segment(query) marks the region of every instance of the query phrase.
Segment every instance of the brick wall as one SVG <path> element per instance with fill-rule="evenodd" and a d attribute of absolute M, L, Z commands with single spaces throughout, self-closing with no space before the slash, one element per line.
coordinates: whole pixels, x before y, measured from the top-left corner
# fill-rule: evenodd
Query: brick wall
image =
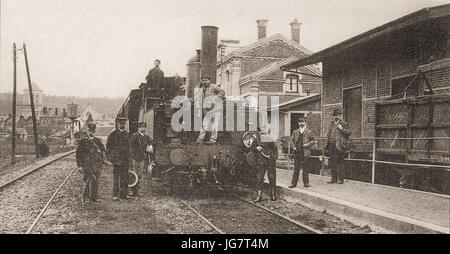
<path fill-rule="evenodd" d="M 272 63 L 278 61 L 273 59 L 271 60 L 267 59 L 249 58 L 243 58 L 241 61 L 241 77 L 244 77 L 268 65 Z"/>
<path fill-rule="evenodd" d="M 371 99 L 373 100 L 363 100 L 363 109 L 362 113 L 363 115 L 362 119 L 363 123 L 362 132 L 362 137 L 374 137 L 375 133 L 375 99 Z"/>
<path fill-rule="evenodd" d="M 342 86 L 341 79 L 336 67 L 337 66 L 337 62 L 325 60 L 323 63 L 323 84 L 322 92 L 323 90 L 322 97 L 322 104 L 325 105 L 327 104 L 342 103 Z"/>
<path fill-rule="evenodd" d="M 240 94 L 242 94 L 249 93 L 251 90 L 251 82 L 245 84 L 241 86 L 240 87 Z"/>
<path fill-rule="evenodd" d="M 260 81 L 259 83 L 258 81 L 259 87 L 259 91 L 261 92 L 276 93 L 283 92 L 283 83 L 278 82 Z"/>
<path fill-rule="evenodd" d="M 432 24 L 424 25 L 417 30 L 403 31 L 361 47 L 323 61 L 322 126 L 322 134 L 325 135 L 328 125 L 332 118 L 330 114 L 334 108 L 342 108 L 342 88 L 357 86 L 362 84 L 363 96 L 362 137 L 372 137 L 374 133 L 375 104 L 377 100 L 373 99 L 376 95 L 379 100 L 391 95 L 391 79 L 417 74 L 418 66 L 429 63 L 430 58 L 434 61 L 450 57 L 449 49 L 450 45 L 448 38 L 449 32 L 449 18 L 440 24 Z M 446 68 L 424 72 L 432 88 L 445 88 L 436 90 L 436 93 L 450 92 L 450 68 Z M 425 38 L 418 38 L 417 34 L 422 34 Z M 422 51 L 419 45 L 423 46 Z"/>
<path fill-rule="evenodd" d="M 448 69 L 433 70 L 435 71 L 426 72 L 425 75 L 430 83 L 432 88 L 437 88 L 446 87 L 450 86 L 450 69 L 446 68 Z"/>
<path fill-rule="evenodd" d="M 322 85 L 318 84 L 304 83 L 302 85 L 302 91 L 300 92 L 307 93 L 316 93 L 320 94 L 321 93 Z"/>
<path fill-rule="evenodd" d="M 317 137 L 321 136 L 321 114 L 319 113 L 309 113 L 311 114 L 307 114 L 307 124 L 310 129 L 311 129 L 314 136 Z"/>

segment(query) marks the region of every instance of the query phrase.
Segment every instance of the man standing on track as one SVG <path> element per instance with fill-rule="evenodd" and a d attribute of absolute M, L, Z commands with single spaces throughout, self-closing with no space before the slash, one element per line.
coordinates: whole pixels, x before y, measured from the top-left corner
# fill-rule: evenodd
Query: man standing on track
<path fill-rule="evenodd" d="M 314 138 L 310 129 L 306 125 L 306 118 L 301 117 L 298 121 L 299 128 L 295 130 L 292 135 L 292 139 L 290 142 L 293 149 L 294 167 L 294 171 L 292 179 L 291 184 L 288 188 L 293 188 L 297 186 L 299 175 L 300 168 L 302 168 L 302 176 L 304 187 L 310 187 L 309 182 L 309 166 L 308 160 L 311 156 L 311 152 L 310 148 L 315 143 Z"/>
<path fill-rule="evenodd" d="M 77 166 L 82 168 L 83 176 L 83 180 L 85 184 L 83 190 L 83 203 L 88 198 L 93 202 L 97 202 L 97 198 L 99 183 L 100 174 L 106 155 L 106 150 L 99 138 L 95 137 L 96 125 L 93 123 L 88 123 L 87 128 L 87 136 L 80 140 L 79 146 L 77 147 L 76 154 Z"/>
<path fill-rule="evenodd" d="M 257 196 L 254 202 L 262 202 L 262 191 L 264 182 L 264 178 L 266 170 L 269 182 L 269 194 L 270 200 L 275 201 L 277 200 L 276 193 L 276 162 L 278 158 L 278 151 L 277 147 L 275 143 L 270 136 L 269 136 L 259 131 L 256 138 L 251 145 L 251 149 L 256 155 L 256 174 L 257 180 L 256 184 L 257 192 Z"/>
<path fill-rule="evenodd" d="M 108 135 L 106 146 L 109 160 L 113 165 L 113 178 L 114 176 L 113 185 L 113 200 L 116 201 L 120 199 L 136 199 L 128 195 L 128 168 L 132 161 L 130 147 L 130 141 L 128 132 L 125 129 L 127 119 L 123 117 L 117 117 L 117 128 Z"/>
<path fill-rule="evenodd" d="M 146 127 L 148 126 L 144 122 L 138 124 L 138 131 L 132 134 L 130 139 L 131 145 L 131 149 L 133 160 L 133 167 L 138 176 L 138 182 L 135 186 L 131 188 L 131 196 L 142 196 L 138 192 L 140 183 L 143 183 L 143 179 L 144 173 L 148 165 L 149 159 L 149 155 L 153 150 L 152 142 L 151 138 L 147 135 L 145 135 Z"/>

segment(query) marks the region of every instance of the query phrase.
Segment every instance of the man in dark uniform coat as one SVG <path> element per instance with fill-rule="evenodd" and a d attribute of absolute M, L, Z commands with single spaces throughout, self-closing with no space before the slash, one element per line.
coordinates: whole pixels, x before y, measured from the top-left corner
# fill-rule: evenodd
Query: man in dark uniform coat
<path fill-rule="evenodd" d="M 119 198 L 126 199 L 133 198 L 128 195 L 128 170 L 129 166 L 132 162 L 131 154 L 130 149 L 130 141 L 128 132 L 125 130 L 126 118 L 118 117 L 117 120 L 117 128 L 108 135 L 106 146 L 107 152 L 109 160 L 113 165 L 113 200 L 119 200 Z"/>
<path fill-rule="evenodd" d="M 278 151 L 277 147 L 275 143 L 271 137 L 263 133 L 258 132 L 256 138 L 251 145 L 251 151 L 256 154 L 256 167 L 257 181 L 256 185 L 257 191 L 257 196 L 254 202 L 258 202 L 262 201 L 262 190 L 264 182 L 264 176 L 267 170 L 267 174 L 269 182 L 269 192 L 270 200 L 274 201 L 277 199 L 276 194 L 276 162 L 278 158 Z"/>
<path fill-rule="evenodd" d="M 347 123 L 342 120 L 342 111 L 339 109 L 334 109 L 332 114 L 333 118 L 331 122 L 326 136 L 327 140 L 325 148 L 325 154 L 329 155 L 330 159 L 330 165 L 332 175 L 332 179 L 327 183 L 335 183 L 342 184 L 344 181 L 344 176 L 343 167 L 346 151 L 346 146 L 349 140 L 351 133 Z"/>
<path fill-rule="evenodd" d="M 104 161 L 106 157 L 106 150 L 99 138 L 95 137 L 96 126 L 95 123 L 88 123 L 87 128 L 87 136 L 81 139 L 77 148 L 76 153 L 77 166 L 82 168 L 83 176 L 83 180 L 85 184 L 83 190 L 83 202 L 88 198 L 93 202 L 97 202 L 98 191 L 100 174 Z"/>
<path fill-rule="evenodd" d="M 302 178 L 304 187 L 310 187 L 309 182 L 309 167 L 308 163 L 311 155 L 311 148 L 315 141 L 311 131 L 306 125 L 306 118 L 301 118 L 298 120 L 299 128 L 293 131 L 292 138 L 290 142 L 292 148 L 293 146 L 294 171 L 292 179 L 291 184 L 288 188 L 293 188 L 297 186 L 299 175 L 300 168 L 302 168 Z"/>
<path fill-rule="evenodd" d="M 138 131 L 132 134 L 130 140 L 131 146 L 131 150 L 133 161 L 133 168 L 138 176 L 138 183 L 133 187 L 131 189 L 132 196 L 141 196 L 138 192 L 140 183 L 143 183 L 143 179 L 144 173 L 148 165 L 149 159 L 149 153 L 152 153 L 153 149 L 152 140 L 148 135 L 145 135 L 146 127 L 146 123 L 139 123 L 138 127 Z"/>
<path fill-rule="evenodd" d="M 165 93 L 164 82 L 164 73 L 160 68 L 161 61 L 157 58 L 154 62 L 155 67 L 150 70 L 146 78 L 149 89 L 152 89 L 154 92 L 153 96 L 163 98 Z"/>

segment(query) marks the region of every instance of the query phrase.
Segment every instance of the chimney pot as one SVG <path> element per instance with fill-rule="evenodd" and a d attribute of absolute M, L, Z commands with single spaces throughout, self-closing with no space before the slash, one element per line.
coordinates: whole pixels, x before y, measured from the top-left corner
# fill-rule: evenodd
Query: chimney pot
<path fill-rule="evenodd" d="M 258 28 L 258 40 L 262 38 L 266 37 L 266 29 L 268 21 L 267 19 L 259 19 L 256 21 Z"/>
<path fill-rule="evenodd" d="M 290 23 L 291 29 L 291 39 L 296 42 L 299 43 L 300 43 L 300 28 L 302 23 L 298 22 L 297 18 L 295 18 L 293 22 Z"/>

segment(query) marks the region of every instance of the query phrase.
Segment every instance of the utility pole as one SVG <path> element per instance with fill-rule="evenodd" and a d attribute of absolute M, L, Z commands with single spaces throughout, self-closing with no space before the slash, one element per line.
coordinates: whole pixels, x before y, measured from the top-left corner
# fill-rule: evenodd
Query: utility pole
<path fill-rule="evenodd" d="M 15 160 L 16 140 L 16 80 L 16 72 L 17 74 L 16 67 L 17 63 L 15 62 L 17 61 L 16 56 L 16 43 L 13 43 L 13 101 L 12 122 L 12 136 L 11 140 L 12 144 L 11 157 L 11 164 L 13 165 L 15 164 Z"/>
<path fill-rule="evenodd" d="M 37 128 L 36 113 L 35 115 L 34 101 L 32 87 L 30 75 L 29 66 L 27 56 L 26 46 L 24 42 L 23 46 L 27 75 L 28 82 L 29 88 L 29 92 L 31 108 L 33 124 L 33 128 L 34 140 L 35 145 L 36 157 L 39 157 L 38 137 Z"/>

